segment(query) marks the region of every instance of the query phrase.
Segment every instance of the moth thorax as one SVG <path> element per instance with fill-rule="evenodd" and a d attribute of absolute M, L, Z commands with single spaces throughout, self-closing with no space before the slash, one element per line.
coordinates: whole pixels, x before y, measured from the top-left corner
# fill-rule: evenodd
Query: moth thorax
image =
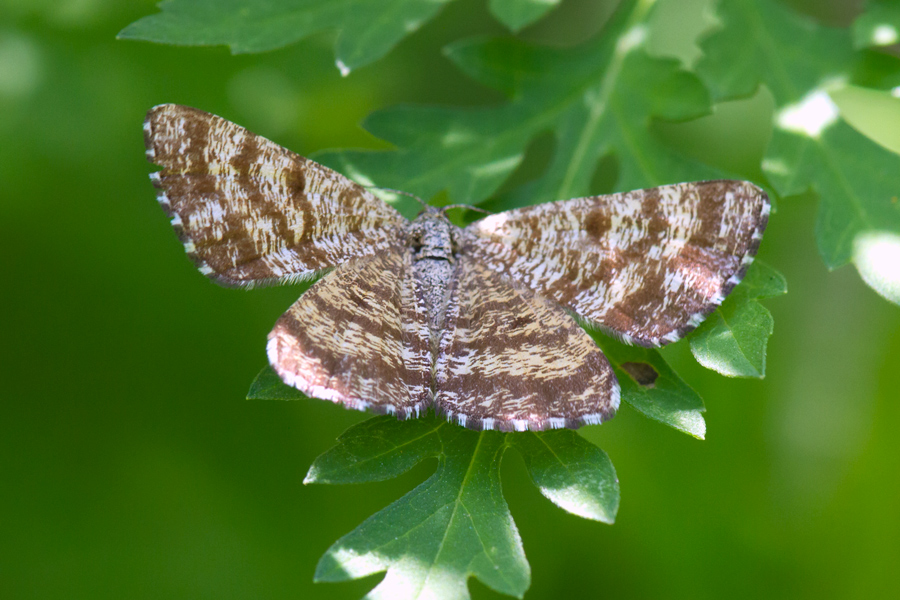
<path fill-rule="evenodd" d="M 415 252 L 416 260 L 428 258 L 442 259 L 452 261 L 454 252 L 452 231 L 454 227 L 443 214 L 436 211 L 427 210 L 418 216 L 410 225 L 410 243 Z"/>

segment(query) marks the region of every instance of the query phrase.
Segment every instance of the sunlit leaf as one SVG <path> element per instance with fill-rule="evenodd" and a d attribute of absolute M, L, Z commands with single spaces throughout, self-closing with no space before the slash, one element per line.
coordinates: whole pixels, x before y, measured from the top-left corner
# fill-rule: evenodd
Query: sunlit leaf
<path fill-rule="evenodd" d="M 775 129 L 762 166 L 777 192 L 783 196 L 797 195 L 811 189 L 819 195 L 821 202 L 816 229 L 818 249 L 830 269 L 854 260 L 855 239 L 878 232 L 900 235 L 900 205 L 897 201 L 900 156 L 888 151 L 846 124 L 830 94 L 846 87 L 851 65 L 856 57 L 847 30 L 823 27 L 771 0 L 731 0 L 720 4 L 719 13 L 723 28 L 708 38 L 702 45 L 705 55 L 698 65 L 698 70 L 719 98 L 749 95 L 761 82 L 769 88 L 775 98 Z M 891 279 L 891 275 L 875 273 L 881 262 L 866 260 L 866 281 Z"/>
<path fill-rule="evenodd" d="M 509 445 L 518 449 L 542 493 L 569 512 L 612 523 L 618 504 L 618 485 L 612 465 L 604 453 L 571 431 L 528 433 L 475 432 L 431 417 L 400 421 L 390 416 L 373 418 L 345 431 L 336 446 L 314 461 L 305 483 L 356 483 L 386 479 L 401 474 L 425 458 L 438 458 L 437 471 L 418 487 L 367 520 L 328 549 L 316 569 L 316 581 L 345 581 L 387 570 L 384 580 L 366 597 L 398 599 L 427 598 L 468 599 L 467 579 L 472 575 L 498 592 L 521 597 L 530 585 L 530 571 L 518 532 L 502 493 L 499 475 L 501 458 Z"/>
<path fill-rule="evenodd" d="M 884 0 L 869 0 L 866 11 L 854 21 L 852 31 L 854 45 L 858 48 L 886 46 L 890 46 L 900 42 L 900 5 L 896 1 Z"/>
<path fill-rule="evenodd" d="M 706 426 L 702 413 L 706 410 L 700 396 L 677 375 L 657 350 L 625 345 L 594 332 L 590 332 L 601 347 L 615 370 L 622 390 L 622 400 L 646 416 L 700 439 L 705 438 Z"/>
<path fill-rule="evenodd" d="M 699 363 L 726 376 L 762 378 L 765 374 L 766 344 L 775 324 L 770 312 L 756 300 L 787 293 L 787 285 L 783 276 L 769 266 L 757 261 L 752 265 L 745 278 L 726 300 L 690 337 L 691 350 Z"/>
<path fill-rule="evenodd" d="M 815 139 L 800 133 L 780 131 L 773 136 L 764 166 L 773 184 L 784 195 L 798 194 L 812 187 L 819 195 L 821 203 L 816 229 L 816 237 L 820 251 L 829 267 L 834 268 L 852 260 L 855 237 L 874 231 L 885 231 L 900 234 L 900 206 L 897 202 L 898 186 L 896 174 L 900 172 L 900 157 L 880 147 L 842 121 L 837 121 Z"/>
<path fill-rule="evenodd" d="M 895 233 L 874 230 L 860 234 L 854 239 L 854 262 L 864 281 L 883 297 L 895 303 L 900 305 L 900 236 Z"/>
<path fill-rule="evenodd" d="M 612 524 L 618 509 L 619 495 L 618 482 L 612 463 L 604 452 L 570 429 L 544 432 L 526 432 L 508 435 L 507 442 L 521 454 L 535 484 L 545 496 L 558 506 L 575 515 Z"/>

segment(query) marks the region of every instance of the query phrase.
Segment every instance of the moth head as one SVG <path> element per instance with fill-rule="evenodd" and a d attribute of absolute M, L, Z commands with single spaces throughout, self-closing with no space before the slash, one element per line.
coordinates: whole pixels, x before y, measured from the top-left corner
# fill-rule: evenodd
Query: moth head
<path fill-rule="evenodd" d="M 417 216 L 410 226 L 409 231 L 409 244 L 416 252 L 417 258 L 437 258 L 450 259 L 456 250 L 453 231 L 455 227 L 449 221 L 443 211 L 429 206 Z"/>

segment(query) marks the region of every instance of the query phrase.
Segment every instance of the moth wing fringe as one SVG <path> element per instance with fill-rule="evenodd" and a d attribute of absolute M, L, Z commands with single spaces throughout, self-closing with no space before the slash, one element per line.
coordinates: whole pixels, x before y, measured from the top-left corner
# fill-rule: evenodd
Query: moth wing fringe
<path fill-rule="evenodd" d="M 507 419 L 487 417 L 479 418 L 474 418 L 446 409 L 436 409 L 436 417 L 445 419 L 449 422 L 477 431 L 522 432 L 529 431 L 533 432 L 567 428 L 568 429 L 577 429 L 586 425 L 597 425 L 607 421 L 615 415 L 616 410 L 614 408 L 606 412 L 586 414 L 575 418 L 549 417 L 542 419 Z"/>

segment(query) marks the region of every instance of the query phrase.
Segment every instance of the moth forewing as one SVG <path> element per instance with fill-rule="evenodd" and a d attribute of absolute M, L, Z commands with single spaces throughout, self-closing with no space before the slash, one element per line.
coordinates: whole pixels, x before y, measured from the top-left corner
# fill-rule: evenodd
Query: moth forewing
<path fill-rule="evenodd" d="M 150 177 L 158 191 L 158 198 L 189 254 L 202 273 L 227 286 L 246 287 L 297 282 L 353 257 L 371 254 L 392 245 L 406 221 L 396 211 L 362 187 L 343 176 L 224 119 L 196 109 L 178 105 L 160 105 L 150 110 L 143 126 L 148 160 L 164 168 Z"/>

